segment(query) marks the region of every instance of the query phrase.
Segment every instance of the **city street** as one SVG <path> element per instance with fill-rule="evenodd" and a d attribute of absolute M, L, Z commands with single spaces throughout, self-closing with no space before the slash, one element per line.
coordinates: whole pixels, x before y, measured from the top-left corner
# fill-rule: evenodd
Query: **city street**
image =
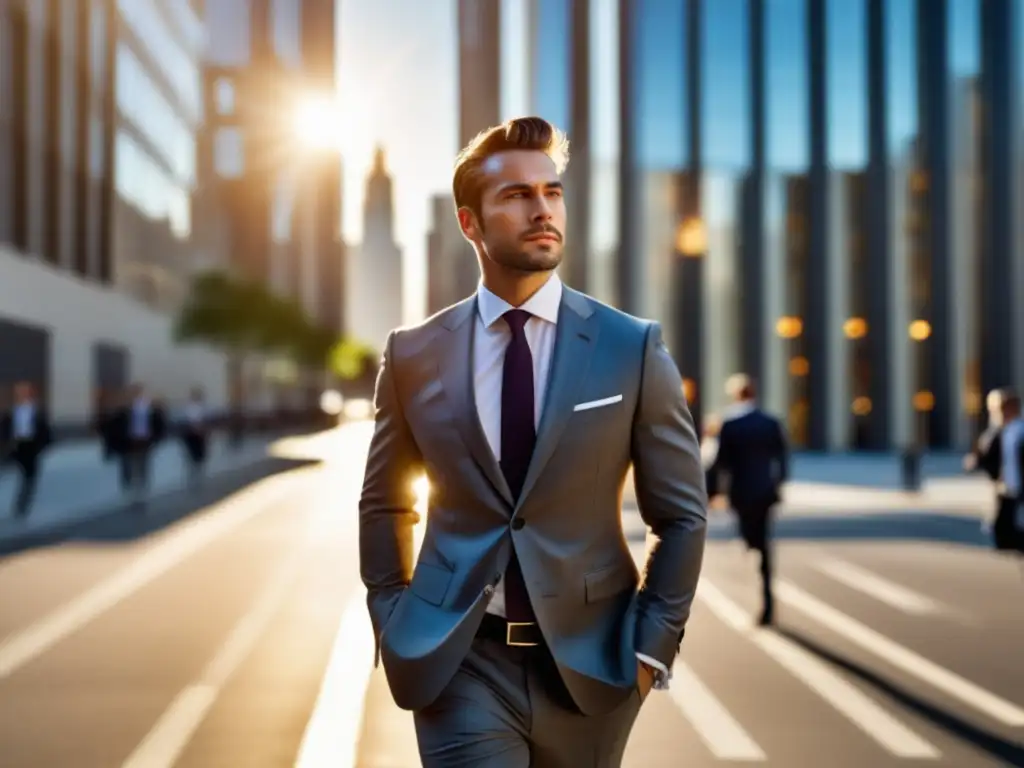
<path fill-rule="evenodd" d="M 238 488 L 237 478 L 213 478 L 195 514 L 175 512 L 198 504 L 184 492 L 170 493 L 144 515 L 107 516 L 77 532 L 71 541 L 0 558 L 0 759 L 3 768 L 84 768 L 190 766 L 337 768 L 415 768 L 418 764 L 410 714 L 393 706 L 382 670 L 372 671 L 372 638 L 358 575 L 357 503 L 370 424 L 358 423 L 312 437 L 281 441 L 274 452 L 293 460 L 293 467 Z M 741 761 L 793 768 L 902 766 L 913 761 L 958 768 L 1024 764 L 1024 565 L 989 549 L 976 518 L 947 511 L 812 509 L 803 504 L 779 522 L 778 627 L 764 630 L 751 623 L 760 608 L 756 563 L 733 537 L 729 514 L 715 510 L 702 583 L 670 691 L 652 691 L 641 712 L 624 763 L 631 768 L 718 766 Z M 637 559 L 644 556 L 644 529 L 635 508 L 628 506 L 623 521 Z"/>

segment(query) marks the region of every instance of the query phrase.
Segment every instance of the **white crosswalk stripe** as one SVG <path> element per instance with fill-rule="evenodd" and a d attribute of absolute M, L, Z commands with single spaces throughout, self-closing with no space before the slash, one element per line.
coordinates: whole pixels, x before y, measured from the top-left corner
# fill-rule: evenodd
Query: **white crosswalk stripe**
<path fill-rule="evenodd" d="M 899 757 L 914 758 L 935 758 L 939 756 L 938 750 L 911 730 L 819 660 L 793 642 L 769 632 L 756 630 L 748 616 L 731 600 L 705 578 L 699 587 L 698 596 L 718 618 L 735 630 L 744 634 L 757 646 L 810 688 L 888 752 Z"/>
<path fill-rule="evenodd" d="M 787 581 L 783 580 L 776 585 L 776 598 L 802 612 L 814 620 L 895 666 L 1002 723 L 1012 727 L 1024 727 L 1024 709 L 990 692 L 889 639 L 880 633 L 860 623 Z"/>
<path fill-rule="evenodd" d="M 853 564 L 834 558 L 815 560 L 814 567 L 826 575 L 852 589 L 856 590 L 908 614 L 919 616 L 937 615 L 946 612 L 938 602 Z"/>
<path fill-rule="evenodd" d="M 673 668 L 673 682 L 670 690 L 672 698 L 708 748 L 718 759 L 730 761 L 763 761 L 767 759 L 765 753 L 713 694 L 685 663 L 677 662 Z"/>

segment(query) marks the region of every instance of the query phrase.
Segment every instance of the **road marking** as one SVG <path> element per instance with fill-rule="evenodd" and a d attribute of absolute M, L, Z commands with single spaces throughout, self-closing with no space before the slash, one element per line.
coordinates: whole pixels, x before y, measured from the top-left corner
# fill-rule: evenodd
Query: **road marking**
<path fill-rule="evenodd" d="M 330 659 L 312 715 L 307 725 L 294 768 L 356 768 L 359 743 L 362 730 L 365 700 L 373 669 L 374 636 L 365 600 L 365 590 L 359 589 L 348 605 L 340 621 L 331 652 Z"/>
<path fill-rule="evenodd" d="M 673 679 L 670 691 L 671 697 L 704 743 L 717 759 L 733 761 L 766 761 L 765 753 L 732 716 L 724 706 L 685 663 L 678 661 L 673 665 Z"/>
<path fill-rule="evenodd" d="M 705 578 L 698 587 L 697 596 L 723 623 L 742 634 L 831 705 L 886 751 L 901 758 L 924 759 L 937 759 L 941 754 L 936 748 L 887 712 L 883 708 L 809 652 L 787 639 L 755 627 L 751 618 L 745 611 Z"/>
<path fill-rule="evenodd" d="M 793 584 L 780 579 L 775 590 L 777 598 L 870 652 L 882 658 L 895 666 L 974 708 L 1009 726 L 1016 727 L 1024 726 L 1024 709 L 992 693 L 904 647 L 808 594 Z"/>
<path fill-rule="evenodd" d="M 237 623 L 226 641 L 201 673 L 197 681 L 183 689 L 134 751 L 123 764 L 121 768 L 171 768 L 175 764 L 234 672 L 249 655 L 280 607 L 289 590 L 294 584 L 305 561 L 305 547 L 298 547 L 278 569 L 269 585 L 249 612 Z"/>
<path fill-rule="evenodd" d="M 253 486 L 232 498 L 215 514 L 191 518 L 167 538 L 144 553 L 126 568 L 114 574 L 22 631 L 5 638 L 0 645 L 0 678 L 10 675 L 92 621 L 208 544 L 274 505 L 282 497 L 295 491 L 292 476 L 281 476 L 282 482 L 269 497 L 264 482 Z"/>
<path fill-rule="evenodd" d="M 826 575 L 837 581 L 906 613 L 921 616 L 943 613 L 941 606 L 934 600 L 881 577 L 867 570 L 853 564 L 839 560 L 829 560 L 816 561 L 813 566 Z"/>

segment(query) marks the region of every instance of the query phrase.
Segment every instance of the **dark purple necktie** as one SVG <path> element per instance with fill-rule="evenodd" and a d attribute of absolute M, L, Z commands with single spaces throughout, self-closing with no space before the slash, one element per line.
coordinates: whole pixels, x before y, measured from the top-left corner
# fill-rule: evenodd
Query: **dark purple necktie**
<path fill-rule="evenodd" d="M 524 331 L 525 325 L 531 314 L 523 310 L 513 309 L 503 315 L 511 331 L 511 340 L 506 350 L 503 369 L 501 409 L 501 468 L 514 498 L 518 499 L 524 483 L 536 441 L 533 359 Z M 504 577 L 506 617 L 510 622 L 533 622 L 534 616 L 517 556 L 514 548 Z"/>

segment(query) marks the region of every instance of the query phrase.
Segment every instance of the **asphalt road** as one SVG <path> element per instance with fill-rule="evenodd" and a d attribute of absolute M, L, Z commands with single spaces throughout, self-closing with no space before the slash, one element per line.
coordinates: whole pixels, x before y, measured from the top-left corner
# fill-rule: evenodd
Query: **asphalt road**
<path fill-rule="evenodd" d="M 240 491 L 215 480 L 193 514 L 177 519 L 187 497 L 169 497 L 142 516 L 126 515 L 83 529 L 73 541 L 0 559 L 0 767 L 5 768 L 157 768 L 165 766 L 414 768 L 418 763 L 409 714 L 394 708 L 382 673 L 371 671 L 372 640 L 358 582 L 356 509 L 367 430 L 362 424 L 291 446 L 297 457 L 321 459 L 252 483 Z M 731 521 L 717 513 L 701 587 L 671 692 L 652 692 L 643 708 L 627 753 L 626 766 L 718 766 L 740 761 L 795 768 L 931 765 L 961 768 L 1024 764 L 1024 568 L 983 547 L 976 520 L 879 512 L 868 517 L 841 512 L 796 515 L 779 526 L 778 628 L 762 631 L 751 626 L 759 607 L 755 564 L 729 536 Z M 626 511 L 626 529 L 640 559 L 644 548 L 642 524 L 634 511 Z"/>

